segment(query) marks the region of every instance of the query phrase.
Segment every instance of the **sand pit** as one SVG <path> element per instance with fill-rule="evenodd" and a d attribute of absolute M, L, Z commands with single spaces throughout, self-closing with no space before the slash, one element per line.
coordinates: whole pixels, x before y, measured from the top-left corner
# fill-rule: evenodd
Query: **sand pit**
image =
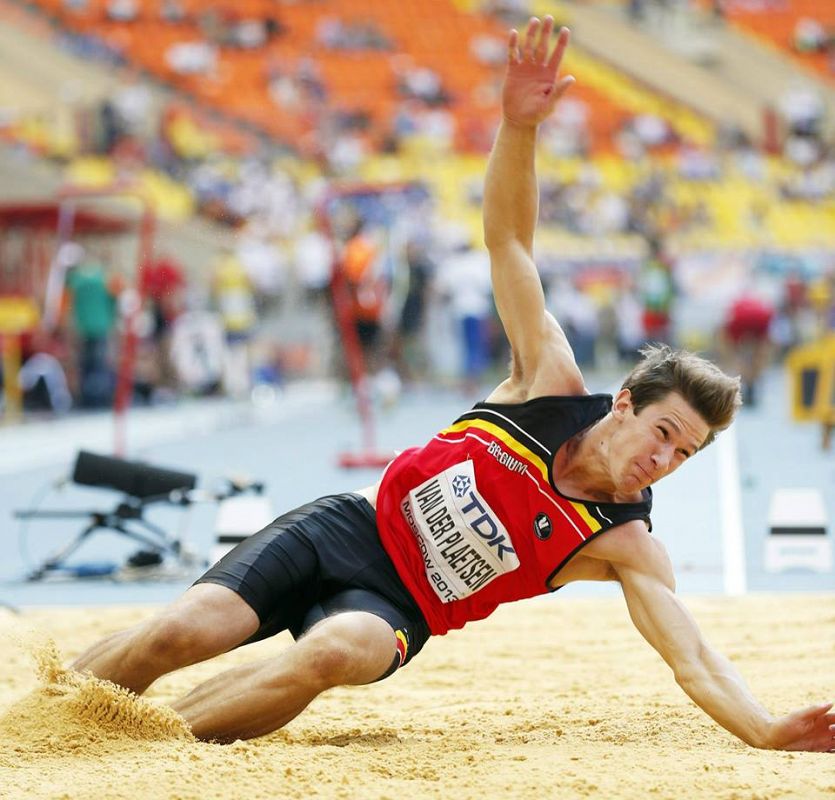
<path fill-rule="evenodd" d="M 835 796 L 835 754 L 795 754 L 752 750 L 713 724 L 677 689 L 667 668 L 631 627 L 622 600 L 554 598 L 500 609 L 491 619 L 430 643 L 414 664 L 380 685 L 331 691 L 282 731 L 257 740 L 224 746 L 197 742 L 166 704 L 221 669 L 280 651 L 290 640 L 281 636 L 163 678 L 141 700 L 103 682 L 67 673 L 45 640 L 51 636 L 65 661 L 101 636 L 142 619 L 149 609 L 31 610 L 20 619 L 0 609 L 0 798 L 175 800 L 219 798 L 450 798 L 539 797 L 545 792 L 563 797 L 658 798 L 814 798 Z M 687 601 L 711 641 L 734 660 L 759 698 L 776 713 L 835 696 L 835 595 L 694 599 Z M 40 653 L 36 663 L 26 647 Z"/>

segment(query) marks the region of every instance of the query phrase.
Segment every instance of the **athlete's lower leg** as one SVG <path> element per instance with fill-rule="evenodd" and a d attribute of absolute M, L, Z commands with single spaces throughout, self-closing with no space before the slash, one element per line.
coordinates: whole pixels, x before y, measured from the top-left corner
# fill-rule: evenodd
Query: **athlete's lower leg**
<path fill-rule="evenodd" d="M 347 612 L 325 620 L 314 627 L 310 633 L 275 658 L 231 669 L 200 685 L 172 706 L 189 722 L 195 737 L 223 742 L 257 737 L 282 727 L 298 715 L 320 693 L 336 685 L 357 685 L 375 681 L 388 669 L 396 652 L 396 641 L 392 628 L 380 618 L 365 612 Z"/>
<path fill-rule="evenodd" d="M 71 665 L 72 669 L 93 674 L 141 694 L 159 677 L 169 672 L 225 652 L 243 642 L 257 630 L 259 623 L 257 615 L 238 595 L 227 588 L 211 584 L 201 584 L 193 587 L 160 614 L 147 622 L 109 636 L 90 647 Z"/>

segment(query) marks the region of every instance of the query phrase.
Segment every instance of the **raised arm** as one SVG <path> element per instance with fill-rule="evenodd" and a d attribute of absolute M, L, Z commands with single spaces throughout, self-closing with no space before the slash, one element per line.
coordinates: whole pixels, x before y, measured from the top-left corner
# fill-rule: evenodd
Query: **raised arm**
<path fill-rule="evenodd" d="M 496 305 L 511 346 L 513 362 L 511 378 L 503 388 L 526 398 L 540 394 L 578 394 L 584 391 L 583 381 L 563 331 L 545 308 L 544 294 L 533 258 L 533 240 L 538 214 L 538 191 L 535 169 L 535 147 L 538 127 L 552 112 L 557 101 L 573 82 L 573 76 L 557 78 L 562 57 L 569 40 L 568 29 L 561 29 L 553 52 L 549 52 L 554 20 L 547 16 L 542 23 L 532 17 L 521 51 L 516 30 L 510 32 L 507 67 L 502 98 L 502 120 L 487 168 L 483 210 L 485 242 L 490 253 L 493 288 Z"/>
<path fill-rule="evenodd" d="M 696 704 L 719 724 L 751 746 L 768 749 L 835 752 L 835 714 L 830 711 L 832 704 L 826 703 L 799 710 L 778 718 L 773 717 L 753 696 L 741 676 L 729 660 L 710 647 L 701 634 L 692 616 L 674 593 L 671 564 L 663 546 L 644 535 L 650 544 L 643 543 L 633 550 L 643 550 L 640 569 L 616 562 L 613 566 L 621 582 L 631 618 L 642 635 L 659 653 L 673 671 L 677 683 Z"/>

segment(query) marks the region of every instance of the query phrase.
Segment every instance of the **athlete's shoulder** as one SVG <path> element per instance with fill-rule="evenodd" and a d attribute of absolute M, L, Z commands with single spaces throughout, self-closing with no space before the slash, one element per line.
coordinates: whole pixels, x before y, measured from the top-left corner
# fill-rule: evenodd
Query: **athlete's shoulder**
<path fill-rule="evenodd" d="M 597 537 L 586 545 L 583 550 L 584 555 L 609 562 L 615 567 L 619 566 L 648 571 L 652 571 L 654 567 L 666 566 L 669 560 L 666 549 L 662 543 L 649 533 L 646 523 L 641 519 L 632 519 L 615 526 L 602 535 Z"/>
<path fill-rule="evenodd" d="M 550 425 L 559 424 L 560 419 L 578 424 L 580 430 L 603 416 L 611 410 L 613 399 L 611 395 L 606 393 L 560 394 L 539 394 L 533 395 L 516 390 L 513 386 L 500 385 L 485 400 L 478 403 L 462 416 L 472 416 L 483 410 L 501 413 L 530 422 L 540 422 Z"/>
<path fill-rule="evenodd" d="M 515 436 L 519 432 L 526 434 L 543 451 L 540 455 L 552 457 L 567 439 L 596 422 L 610 411 L 612 398 L 608 394 L 562 395 L 542 395 L 531 397 L 514 389 L 513 385 L 500 387 L 484 401 L 476 404 L 473 408 L 459 417 L 459 423 L 479 417 L 505 428 L 508 434 Z"/>

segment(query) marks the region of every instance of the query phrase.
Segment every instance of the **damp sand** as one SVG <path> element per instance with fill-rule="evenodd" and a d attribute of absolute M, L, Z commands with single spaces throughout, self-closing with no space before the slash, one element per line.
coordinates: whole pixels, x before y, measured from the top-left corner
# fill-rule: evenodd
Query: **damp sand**
<path fill-rule="evenodd" d="M 284 635 L 164 677 L 141 699 L 105 681 L 69 672 L 62 666 L 95 640 L 146 617 L 152 610 L 133 608 L 30 610 L 20 619 L 0 609 L 0 798 L 83 800 L 183 800 L 283 798 L 428 798 L 466 800 L 541 797 L 544 792 L 567 798 L 835 798 L 835 755 L 753 751 L 712 723 L 676 688 L 668 669 L 632 628 L 621 600 L 563 597 L 505 607 L 488 620 L 431 642 L 411 666 L 379 685 L 332 690 L 283 730 L 254 741 L 220 745 L 195 741 L 183 720 L 167 705 L 201 681 L 244 661 L 276 655 L 291 643 Z M 775 713 L 835 697 L 835 595 L 689 599 L 688 604 L 713 644 L 732 658 L 757 696 Z"/>

